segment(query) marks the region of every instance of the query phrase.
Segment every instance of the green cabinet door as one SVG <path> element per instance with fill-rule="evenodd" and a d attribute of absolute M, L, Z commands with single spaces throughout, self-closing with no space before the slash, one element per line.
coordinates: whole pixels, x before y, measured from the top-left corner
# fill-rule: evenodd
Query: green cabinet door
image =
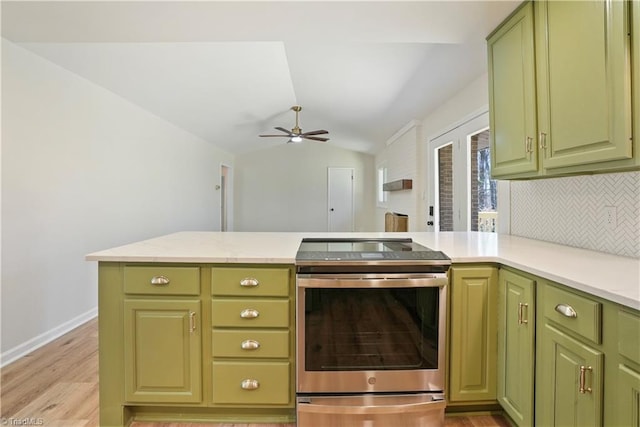
<path fill-rule="evenodd" d="M 617 425 L 622 426 L 636 426 L 640 425 L 640 373 L 627 366 L 620 364 L 618 369 L 617 394 L 617 402 L 618 406 L 617 417 L 618 415 Z"/>
<path fill-rule="evenodd" d="M 125 401 L 132 402 L 174 403 L 201 402 L 201 353 L 200 300 L 156 300 L 124 299 L 124 313 Z"/>
<path fill-rule="evenodd" d="M 541 336 L 537 360 L 536 417 L 536 424 L 543 426 L 564 426 L 585 427 L 602 425 L 603 417 L 603 380 L 604 358 L 603 353 L 571 337 L 555 327 L 552 323 L 545 319 L 538 335 Z"/>
<path fill-rule="evenodd" d="M 496 401 L 497 355 L 497 300 L 498 276 L 496 267 L 486 266 L 452 268 L 450 324 L 449 402 Z"/>
<path fill-rule="evenodd" d="M 533 426 L 534 381 L 535 327 L 535 281 L 529 278 L 501 268 L 499 275 L 498 306 L 498 384 L 497 388 L 498 400 L 505 411 L 518 426 Z"/>
<path fill-rule="evenodd" d="M 536 87 L 535 76 L 534 50 L 533 7 L 529 1 L 519 9 L 488 38 L 488 58 L 490 121 L 490 141 L 492 156 L 492 175 L 496 177 L 528 174 L 533 176 L 538 172 L 537 128 L 535 91 Z"/>
<path fill-rule="evenodd" d="M 631 70 L 629 58 L 629 2 L 613 0 L 592 1 L 535 1 L 535 28 L 539 145 L 543 166 L 548 174 L 559 168 L 632 158 L 631 123 Z"/>

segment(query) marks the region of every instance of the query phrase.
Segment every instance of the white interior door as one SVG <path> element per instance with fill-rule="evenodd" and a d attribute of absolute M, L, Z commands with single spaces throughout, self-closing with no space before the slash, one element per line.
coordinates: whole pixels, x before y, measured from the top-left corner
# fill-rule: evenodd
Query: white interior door
<path fill-rule="evenodd" d="M 328 232 L 346 232 L 353 231 L 353 219 L 354 215 L 353 198 L 353 188 L 354 168 L 328 168 Z"/>

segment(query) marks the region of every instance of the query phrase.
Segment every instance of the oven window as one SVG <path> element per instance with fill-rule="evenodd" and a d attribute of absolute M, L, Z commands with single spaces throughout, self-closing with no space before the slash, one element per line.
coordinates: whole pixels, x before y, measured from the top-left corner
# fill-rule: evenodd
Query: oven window
<path fill-rule="evenodd" d="M 348 288 L 332 289 L 306 288 L 305 293 L 305 366 L 307 371 L 438 369 L 438 325 L 439 287 L 434 287 L 420 288 L 378 288 L 356 289 Z"/>

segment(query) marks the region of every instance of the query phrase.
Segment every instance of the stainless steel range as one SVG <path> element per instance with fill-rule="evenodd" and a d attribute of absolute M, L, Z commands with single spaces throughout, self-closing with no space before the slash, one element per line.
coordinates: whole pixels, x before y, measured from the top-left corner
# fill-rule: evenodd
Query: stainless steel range
<path fill-rule="evenodd" d="M 297 417 L 299 426 L 438 426 L 444 424 L 445 336 L 447 274 L 451 261 L 446 255 L 417 244 L 410 239 L 303 239 L 297 254 Z"/>

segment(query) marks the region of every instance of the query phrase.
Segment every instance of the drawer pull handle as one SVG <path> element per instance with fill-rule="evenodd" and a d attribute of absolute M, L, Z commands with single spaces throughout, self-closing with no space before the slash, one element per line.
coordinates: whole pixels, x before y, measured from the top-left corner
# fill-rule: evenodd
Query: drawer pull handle
<path fill-rule="evenodd" d="M 248 339 L 250 340 L 243 340 L 241 344 L 241 348 L 244 350 L 256 350 L 260 347 L 260 343 L 258 341 L 252 340 Z"/>
<path fill-rule="evenodd" d="M 241 388 L 245 390 L 254 390 L 258 389 L 260 385 L 258 381 L 259 380 L 253 379 L 244 379 L 241 384 Z"/>
<path fill-rule="evenodd" d="M 156 276 L 152 277 L 150 282 L 152 285 L 156 285 L 161 286 L 167 285 L 170 283 L 170 279 L 165 276 L 160 275 L 162 276 Z"/>
<path fill-rule="evenodd" d="M 591 366 L 586 367 L 584 366 L 580 366 L 579 387 L 579 393 L 584 394 L 588 393 L 592 393 L 592 388 L 590 387 L 586 387 L 586 371 L 593 372 L 593 370 Z"/>
<path fill-rule="evenodd" d="M 240 312 L 240 317 L 246 319 L 251 319 L 256 318 L 260 315 L 259 314 L 258 310 L 252 309 L 245 309 Z"/>
<path fill-rule="evenodd" d="M 518 324 L 528 324 L 528 318 L 525 318 L 523 312 L 526 307 L 527 309 L 527 315 L 528 313 L 528 304 L 526 303 L 519 303 L 518 312 Z"/>
<path fill-rule="evenodd" d="M 556 305 L 555 310 L 556 311 L 562 315 L 569 318 L 577 318 L 577 312 L 569 305 L 563 304 L 560 304 Z"/>
<path fill-rule="evenodd" d="M 245 278 L 240 281 L 240 286 L 245 287 L 256 287 L 260 284 L 258 280 L 259 279 L 247 277 L 249 278 Z"/>

